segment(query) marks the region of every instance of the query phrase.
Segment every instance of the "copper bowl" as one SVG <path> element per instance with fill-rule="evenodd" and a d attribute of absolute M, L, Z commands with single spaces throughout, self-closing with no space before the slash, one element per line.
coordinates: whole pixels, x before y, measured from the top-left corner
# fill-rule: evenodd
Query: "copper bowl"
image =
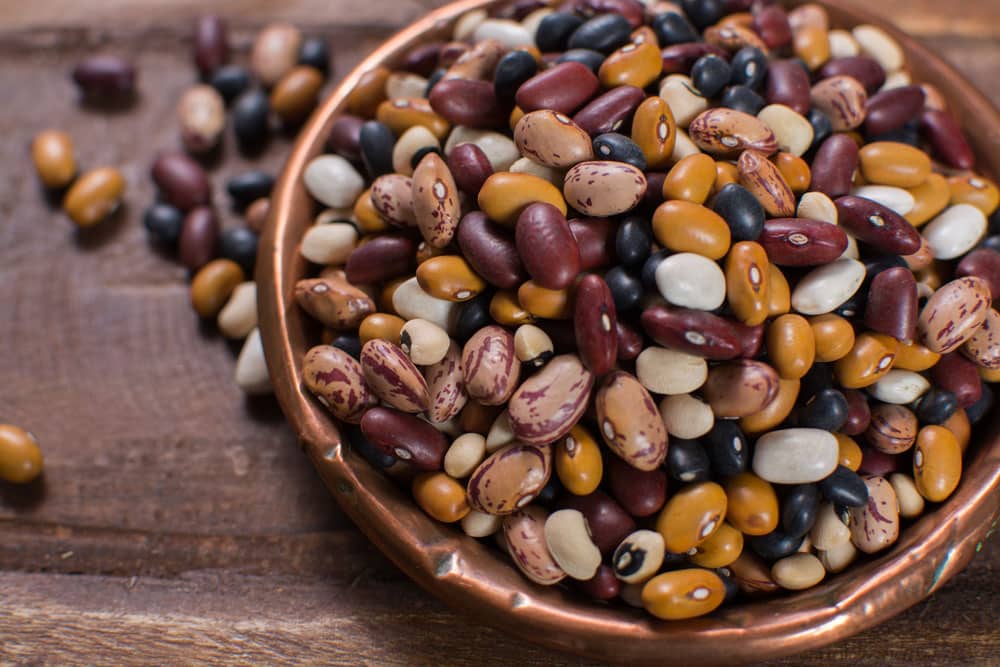
<path fill-rule="evenodd" d="M 307 161 L 321 152 L 333 120 L 362 73 L 382 64 L 392 65 L 413 46 L 447 35 L 453 22 L 467 10 L 499 5 L 503 0 L 463 0 L 434 11 L 390 39 L 347 76 L 311 118 L 294 147 L 272 198 L 272 215 L 264 235 L 257 276 L 263 342 L 277 398 L 317 470 L 340 506 L 379 548 L 416 582 L 454 607 L 508 633 L 546 646 L 613 662 L 663 663 L 665 656 L 680 664 L 731 664 L 775 658 L 835 642 L 884 621 L 934 592 L 967 565 L 1000 516 L 1000 444 L 995 421 L 980 430 L 967 458 L 965 475 L 953 496 L 904 530 L 891 551 L 861 562 L 808 591 L 724 607 L 709 617 L 677 622 L 660 622 L 635 609 L 597 604 L 569 591 L 533 585 L 502 555 L 425 515 L 406 493 L 342 443 L 335 421 L 303 388 L 299 364 L 306 350 L 317 342 L 315 325 L 298 309 L 292 296 L 295 282 L 305 276 L 308 267 L 297 251 L 301 236 L 312 221 L 313 204 L 300 179 Z M 876 24 L 902 44 L 915 79 L 936 84 L 958 115 L 976 149 L 980 172 L 1000 178 L 1000 115 L 976 89 L 926 47 L 848 0 L 825 1 L 834 25 Z"/>

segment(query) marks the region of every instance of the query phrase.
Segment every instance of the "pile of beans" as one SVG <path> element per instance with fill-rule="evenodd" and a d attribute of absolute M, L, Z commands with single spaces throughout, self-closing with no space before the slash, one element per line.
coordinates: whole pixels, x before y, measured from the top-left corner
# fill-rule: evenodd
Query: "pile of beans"
<path fill-rule="evenodd" d="M 902 525 L 955 492 L 971 430 L 993 404 L 989 383 L 1000 380 L 1000 316 L 990 303 L 1000 291 L 1000 222 L 997 186 L 975 172 L 973 152 L 937 89 L 910 81 L 900 46 L 877 26 L 832 30 L 824 8 L 809 4 L 788 12 L 770 2 L 575 0 L 557 4 L 522 0 L 493 13 L 472 10 L 457 22 L 451 41 L 417 46 L 392 69 L 367 71 L 331 127 L 328 148 L 304 170 L 304 185 L 324 209 L 301 241 L 301 254 L 322 268 L 295 286 L 297 304 L 324 326 L 324 340 L 301 360 L 305 386 L 340 420 L 356 450 L 406 484 L 425 513 L 476 538 L 494 537 L 526 577 L 545 586 L 567 581 L 596 600 L 621 599 L 665 620 L 705 615 L 732 597 L 807 588 L 896 542 Z"/>

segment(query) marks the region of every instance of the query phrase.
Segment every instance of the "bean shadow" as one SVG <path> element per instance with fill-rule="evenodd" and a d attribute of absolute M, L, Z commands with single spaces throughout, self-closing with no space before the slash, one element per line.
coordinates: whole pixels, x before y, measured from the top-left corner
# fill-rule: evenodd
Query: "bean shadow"
<path fill-rule="evenodd" d="M 18 511 L 28 511 L 38 506 L 46 498 L 46 481 L 44 471 L 39 477 L 27 484 L 15 484 L 8 482 L 0 481 L 0 500 L 2 504 Z"/>
<path fill-rule="evenodd" d="M 99 249 L 119 236 L 126 226 L 129 216 L 129 206 L 124 201 L 113 214 L 99 223 L 90 227 L 76 227 L 73 233 L 77 249 L 83 252 L 91 252 Z"/>

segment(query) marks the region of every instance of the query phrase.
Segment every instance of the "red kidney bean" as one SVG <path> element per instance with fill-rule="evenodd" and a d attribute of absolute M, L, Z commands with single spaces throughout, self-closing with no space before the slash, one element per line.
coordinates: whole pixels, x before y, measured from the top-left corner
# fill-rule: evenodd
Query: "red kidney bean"
<path fill-rule="evenodd" d="M 463 143 L 453 148 L 447 158 L 448 166 L 455 180 L 457 187 L 471 197 L 476 197 L 485 182 L 493 173 L 492 167 L 485 153 L 477 145 L 470 143 Z"/>
<path fill-rule="evenodd" d="M 910 269 L 903 267 L 895 267 L 879 272 L 872 281 L 868 293 L 864 319 L 865 325 L 875 331 L 886 334 L 904 342 L 912 341 L 915 337 L 919 311 L 916 281 Z"/>
<path fill-rule="evenodd" d="M 402 69 L 415 73 L 423 77 L 429 77 L 437 67 L 441 51 L 445 43 L 436 41 L 416 46 L 407 53 L 402 63 Z"/>
<path fill-rule="evenodd" d="M 438 67 L 446 69 L 451 67 L 456 61 L 470 49 L 470 45 L 463 42 L 449 42 L 441 46 L 439 53 Z"/>
<path fill-rule="evenodd" d="M 930 141 L 936 156 L 950 166 L 959 169 L 972 169 L 975 165 L 975 155 L 962 130 L 955 119 L 946 112 L 933 109 L 924 109 L 920 117 L 920 129 L 924 136 Z"/>
<path fill-rule="evenodd" d="M 609 265 L 613 262 L 615 255 L 615 242 L 616 226 L 610 220 L 603 218 L 576 218 L 569 220 L 568 224 L 578 245 L 581 261 L 580 270 L 585 271 Z"/>
<path fill-rule="evenodd" d="M 327 140 L 327 149 L 351 161 L 358 161 L 362 159 L 360 140 L 361 128 L 365 121 L 360 117 L 349 114 L 340 114 L 332 125 Z"/>
<path fill-rule="evenodd" d="M 613 369 L 618 356 L 617 319 L 614 301 L 610 290 L 604 280 L 596 275 L 590 274 L 581 279 L 575 290 L 574 329 L 578 353 L 585 366 L 597 377 Z"/>
<path fill-rule="evenodd" d="M 616 323 L 616 330 L 618 357 L 619 361 L 631 361 L 638 357 L 644 346 L 644 341 L 642 335 L 630 325 L 619 320 Z"/>
<path fill-rule="evenodd" d="M 372 237 L 358 247 L 349 255 L 345 268 L 347 281 L 355 285 L 384 282 L 411 272 L 415 269 L 415 256 L 417 244 L 413 238 L 398 234 L 385 234 Z"/>
<path fill-rule="evenodd" d="M 643 203 L 650 206 L 655 207 L 665 201 L 662 190 L 667 174 L 663 172 L 646 172 L 647 187 L 643 197 Z"/>
<path fill-rule="evenodd" d="M 869 98 L 866 107 L 866 115 L 864 126 L 866 133 L 870 136 L 880 135 L 900 128 L 919 114 L 925 103 L 925 93 L 922 87 L 918 85 L 909 85 L 880 92 Z"/>
<path fill-rule="evenodd" d="M 196 207 L 208 204 L 211 199 L 211 190 L 208 176 L 199 163 L 183 153 L 172 151 L 160 153 L 155 159 L 151 168 L 151 176 L 165 201 L 180 210 L 186 212 Z"/>
<path fill-rule="evenodd" d="M 740 340 L 740 352 L 739 357 L 745 359 L 751 359 L 759 355 L 762 348 L 766 329 L 763 324 L 755 325 L 747 325 L 740 322 L 733 322 L 734 328 Z"/>
<path fill-rule="evenodd" d="M 633 30 L 643 24 L 645 16 L 645 6 L 638 0 L 574 0 L 573 5 L 576 12 L 588 17 L 600 14 L 615 13 L 620 14 L 626 18 Z"/>
<path fill-rule="evenodd" d="M 428 471 L 441 469 L 448 446 L 447 438 L 432 425 L 415 416 L 394 409 L 382 407 L 375 407 L 368 410 L 362 418 L 360 424 L 362 432 L 369 442 L 384 454 L 391 455 L 408 463 L 416 469 Z"/>
<path fill-rule="evenodd" d="M 847 400 L 848 407 L 847 418 L 840 431 L 846 435 L 851 436 L 859 435 L 865 432 L 868 428 L 870 423 L 871 417 L 870 407 L 866 395 L 861 391 L 854 389 L 842 389 L 841 392 Z"/>
<path fill-rule="evenodd" d="M 774 60 L 769 64 L 767 77 L 765 85 L 765 98 L 769 104 L 784 104 L 803 116 L 807 115 L 811 107 L 810 93 L 811 87 L 808 72 L 798 63 L 791 60 Z"/>
<path fill-rule="evenodd" d="M 978 367 L 975 363 L 956 351 L 943 355 L 939 361 L 930 371 L 931 378 L 936 386 L 954 394 L 960 408 L 966 408 L 976 403 L 982 397 L 982 385 L 978 371 Z"/>
<path fill-rule="evenodd" d="M 586 519 L 594 542 L 604 556 L 610 554 L 626 536 L 636 529 L 635 522 L 618 503 L 604 492 L 598 490 L 587 496 L 575 496 L 565 493 L 556 504 L 561 509 L 574 509 L 581 512 Z"/>
<path fill-rule="evenodd" d="M 824 79 L 840 75 L 851 76 L 863 85 L 869 94 L 874 93 L 880 89 L 885 82 L 886 74 L 884 70 L 878 62 L 872 58 L 865 56 L 851 56 L 831 59 L 819 69 L 819 78 Z"/>
<path fill-rule="evenodd" d="M 530 205 L 523 210 L 517 221 L 515 228 L 515 239 L 518 253 L 526 269 L 536 283 L 544 288 L 558 290 L 564 289 L 570 286 L 580 271 L 580 252 L 573 234 L 562 213 L 553 205 L 541 201 Z"/>
<path fill-rule="evenodd" d="M 178 243 L 178 256 L 182 264 L 190 270 L 194 271 L 216 258 L 220 229 L 218 220 L 213 208 L 206 206 L 199 206 L 190 210 L 184 218 Z"/>
<path fill-rule="evenodd" d="M 582 129 L 592 136 L 615 131 L 619 131 L 625 126 L 630 124 L 632 116 L 638 106 L 645 98 L 645 94 L 640 88 L 625 85 L 613 88 L 592 100 L 573 116 L 573 121 Z"/>
<path fill-rule="evenodd" d="M 492 285 L 505 289 L 513 289 L 525 281 L 527 276 L 514 240 L 504 228 L 492 221 L 481 211 L 473 211 L 464 216 L 459 224 L 456 235 L 457 242 L 466 260 L 476 273 Z"/>
<path fill-rule="evenodd" d="M 600 85 L 596 75 L 587 67 L 577 62 L 564 62 L 536 75 L 521 85 L 515 96 L 516 103 L 525 113 L 541 109 L 549 109 L 570 115 L 591 99 L 598 90 Z"/>
<path fill-rule="evenodd" d="M 728 60 L 728 54 L 724 49 L 706 42 L 688 42 L 690 43 L 675 44 L 662 49 L 661 54 L 663 67 L 662 72 L 664 76 L 675 73 L 688 74 L 697 60 L 706 55 L 712 54 Z"/>
<path fill-rule="evenodd" d="M 630 515 L 637 517 L 645 517 L 653 515 L 661 509 L 665 503 L 667 492 L 667 475 L 662 468 L 649 471 L 641 471 L 631 466 L 615 455 L 609 455 L 606 460 L 608 485 L 613 496 Z"/>
<path fill-rule="evenodd" d="M 540 0 L 518 0 L 509 6 L 500 10 L 509 15 L 512 20 L 520 21 L 535 10 L 545 7 L 550 3 Z"/>
<path fill-rule="evenodd" d="M 822 221 L 800 218 L 776 218 L 765 222 L 763 232 L 757 240 L 764 248 L 770 261 L 780 266 L 812 266 L 830 263 L 839 258 L 846 249 L 848 242 L 846 234 L 839 226 Z"/>
<path fill-rule="evenodd" d="M 733 322 L 706 311 L 658 305 L 646 309 L 641 316 L 642 329 L 660 345 L 712 360 L 726 360 L 735 358 L 741 355 L 742 349 L 740 337 Z"/>
<path fill-rule="evenodd" d="M 502 125 L 506 115 L 497 100 L 492 82 L 483 80 L 470 80 L 454 78 L 440 80 L 430 91 L 429 102 L 434 111 L 453 124 L 482 129 L 491 128 Z"/>
<path fill-rule="evenodd" d="M 207 78 L 228 61 L 230 49 L 225 22 L 218 16 L 214 15 L 201 16 L 196 22 L 194 41 L 194 57 L 195 63 L 202 77 Z"/>
<path fill-rule="evenodd" d="M 769 49 L 779 49 L 792 43 L 792 30 L 786 13 L 783 8 L 777 5 L 762 5 L 753 13 L 752 30 L 757 33 Z"/>
<path fill-rule="evenodd" d="M 986 248 L 981 248 L 971 252 L 960 261 L 955 272 L 956 277 L 978 277 L 986 282 L 995 302 L 1000 295 L 1000 253 L 992 249 Z"/>
<path fill-rule="evenodd" d="M 859 150 L 855 141 L 845 134 L 834 134 L 825 140 L 820 146 L 815 155 L 811 169 L 811 190 L 820 192 L 834 198 L 848 194 L 851 189 L 854 173 L 859 165 Z"/>
<path fill-rule="evenodd" d="M 918 251 L 921 245 L 921 236 L 909 222 L 890 209 L 874 201 L 850 195 L 840 197 L 835 200 L 839 218 L 839 225 L 852 234 L 859 240 L 869 244 L 883 252 L 901 255 L 909 255 Z"/>
<path fill-rule="evenodd" d="M 78 63 L 72 71 L 72 78 L 86 98 L 97 101 L 130 97 L 134 92 L 136 72 L 132 63 L 120 57 L 112 55 L 95 55 L 86 58 Z"/>
<path fill-rule="evenodd" d="M 886 476 L 903 468 L 903 459 L 906 454 L 889 454 L 873 448 L 867 447 L 862 448 L 862 460 L 858 472 L 869 475 Z"/>
<path fill-rule="evenodd" d="M 576 582 L 577 588 L 584 594 L 594 599 L 609 601 L 617 598 L 620 593 L 622 583 L 615 574 L 613 568 L 606 564 L 601 564 L 593 578 L 589 580 Z"/>

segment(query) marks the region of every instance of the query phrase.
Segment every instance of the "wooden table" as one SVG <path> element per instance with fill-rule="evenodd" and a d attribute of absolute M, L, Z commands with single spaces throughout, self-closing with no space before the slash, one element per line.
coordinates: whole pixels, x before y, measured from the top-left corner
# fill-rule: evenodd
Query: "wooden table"
<path fill-rule="evenodd" d="M 330 40 L 340 76 L 382 39 L 435 4 L 432 0 L 245 0 L 37 0 L 0 5 L 0 131 L 0 411 L 0 419 L 29 427 L 40 439 L 46 455 L 45 479 L 24 489 L 0 485 L 0 662 L 318 662 L 344 664 L 579 664 L 575 660 L 521 643 L 456 615 L 401 575 L 340 513 L 304 458 L 272 399 L 245 399 L 231 381 L 236 349 L 199 322 L 189 306 L 185 271 L 150 248 L 138 219 L 154 195 L 147 173 L 152 154 L 178 143 L 172 110 L 180 93 L 195 79 L 189 55 L 191 17 L 210 9 L 229 16 L 242 60 L 255 30 L 271 19 L 286 19 Z M 983 665 L 1000 663 L 1000 587 L 996 579 L 1000 550 L 995 538 L 964 573 L 922 605 L 850 641 L 779 664 L 870 664 Z M 127 204 L 114 218 L 96 229 L 80 233 L 43 198 L 29 164 L 27 145 L 34 132 L 52 126 L 71 131 L 83 166 L 118 165 L 129 181 Z M 875 7 L 937 48 L 1000 103 L 995 73 L 1000 64 L 1000 3 L 980 0 L 948 6 L 938 0 L 886 0 Z M 102 113 L 80 108 L 66 74 L 75 59 L 98 48 L 130 54 L 141 68 L 141 101 L 128 112 Z M 277 139 L 257 163 L 243 160 L 230 140 L 214 173 L 216 202 L 230 225 L 237 221 L 221 191 L 226 178 L 254 166 L 278 170 L 288 140 Z"/>

